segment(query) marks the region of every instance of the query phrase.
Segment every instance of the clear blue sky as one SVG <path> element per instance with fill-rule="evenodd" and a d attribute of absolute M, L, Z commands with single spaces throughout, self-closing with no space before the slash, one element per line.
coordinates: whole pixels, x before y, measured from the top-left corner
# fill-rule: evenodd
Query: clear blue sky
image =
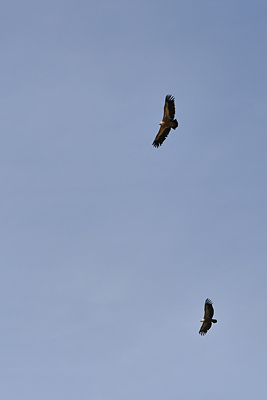
<path fill-rule="evenodd" d="M 108 400 L 217 399 L 265 400 L 267 391 L 266 311 L 267 307 L 266 158 L 267 58 L 266 1 L 227 0 L 141 1 L 84 1 L 62 0 L 28 1 L 2 0 L 0 7 L 1 72 L 1 176 L 1 253 L 0 299 L 1 375 L 0 398 L 4 400 Z M 163 114 L 165 94 L 175 95 L 178 126 L 159 149 L 151 147 Z M 213 299 L 217 322 L 204 338 L 198 334 L 206 297 Z"/>

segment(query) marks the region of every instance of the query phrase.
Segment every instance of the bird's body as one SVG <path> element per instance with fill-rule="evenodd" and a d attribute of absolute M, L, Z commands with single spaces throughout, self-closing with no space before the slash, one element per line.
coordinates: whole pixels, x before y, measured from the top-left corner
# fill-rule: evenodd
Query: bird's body
<path fill-rule="evenodd" d="M 207 298 L 205 302 L 204 311 L 204 318 L 199 322 L 203 322 L 199 332 L 200 335 L 205 335 L 212 325 L 212 323 L 217 323 L 217 319 L 213 319 L 214 311 L 212 304 L 213 304 L 211 300 Z"/>
<path fill-rule="evenodd" d="M 175 100 L 173 96 L 169 95 L 167 95 L 165 99 L 164 112 L 163 118 L 161 122 L 159 123 L 160 127 L 159 131 L 153 143 L 153 147 L 157 147 L 161 146 L 164 141 L 167 137 L 171 129 L 176 129 L 178 126 L 178 122 L 175 118 L 174 120 L 175 112 Z"/>

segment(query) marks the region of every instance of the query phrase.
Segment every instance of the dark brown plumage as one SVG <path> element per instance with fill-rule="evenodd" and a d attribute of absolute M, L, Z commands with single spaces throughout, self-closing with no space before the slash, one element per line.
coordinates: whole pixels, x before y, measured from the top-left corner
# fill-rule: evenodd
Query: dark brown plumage
<path fill-rule="evenodd" d="M 205 335 L 212 325 L 212 323 L 217 323 L 217 320 L 212 318 L 214 314 L 214 310 L 212 304 L 213 304 L 211 300 L 207 298 L 205 302 L 204 311 L 204 318 L 199 322 L 203 322 L 199 332 L 200 335 Z"/>
<path fill-rule="evenodd" d="M 174 119 L 175 113 L 175 99 L 172 95 L 167 95 L 165 99 L 164 112 L 163 118 L 161 122 L 159 123 L 160 127 L 159 131 L 152 145 L 155 147 L 157 147 L 161 146 L 164 141 L 167 137 L 171 129 L 171 128 L 175 129 L 178 127 L 178 123 L 176 119 Z"/>

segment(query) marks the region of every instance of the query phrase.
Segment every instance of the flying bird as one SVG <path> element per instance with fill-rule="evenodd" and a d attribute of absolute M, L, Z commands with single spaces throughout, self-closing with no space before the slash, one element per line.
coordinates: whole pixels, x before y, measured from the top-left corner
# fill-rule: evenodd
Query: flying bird
<path fill-rule="evenodd" d="M 205 302 L 204 311 L 204 318 L 199 322 L 203 322 L 199 332 L 200 335 L 205 335 L 212 325 L 212 323 L 217 323 L 217 320 L 212 318 L 214 314 L 214 310 L 212 304 L 213 304 L 211 300 L 207 298 Z"/>
<path fill-rule="evenodd" d="M 159 131 L 152 145 L 155 147 L 157 147 L 161 146 L 164 141 L 167 137 L 171 129 L 171 128 L 175 129 L 178 127 L 178 123 L 176 119 L 174 119 L 175 113 L 175 99 L 172 95 L 167 95 L 165 99 L 164 112 L 163 118 L 161 122 L 159 123 L 160 127 Z"/>

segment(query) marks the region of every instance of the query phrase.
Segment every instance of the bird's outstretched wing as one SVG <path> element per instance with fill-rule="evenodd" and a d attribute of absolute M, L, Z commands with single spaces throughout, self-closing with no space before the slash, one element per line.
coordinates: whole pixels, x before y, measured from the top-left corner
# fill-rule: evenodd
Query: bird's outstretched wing
<path fill-rule="evenodd" d="M 205 302 L 204 311 L 204 319 L 209 319 L 209 318 L 211 319 L 212 318 L 214 314 L 214 310 L 212 304 L 213 304 L 211 300 L 208 297 Z"/>
<path fill-rule="evenodd" d="M 211 327 L 212 323 L 209 321 L 204 321 L 200 329 L 199 334 L 201 335 L 205 335 L 207 332 Z"/>
<path fill-rule="evenodd" d="M 171 129 L 172 128 L 165 128 L 162 126 L 161 125 L 158 133 L 153 143 L 151 144 L 155 147 L 158 147 L 162 145 L 163 141 L 164 142 L 168 135 Z"/>
<path fill-rule="evenodd" d="M 173 96 L 169 95 L 167 95 L 165 99 L 165 100 L 164 110 L 163 121 L 170 120 L 170 119 L 173 120 L 175 115 L 175 99 Z"/>

